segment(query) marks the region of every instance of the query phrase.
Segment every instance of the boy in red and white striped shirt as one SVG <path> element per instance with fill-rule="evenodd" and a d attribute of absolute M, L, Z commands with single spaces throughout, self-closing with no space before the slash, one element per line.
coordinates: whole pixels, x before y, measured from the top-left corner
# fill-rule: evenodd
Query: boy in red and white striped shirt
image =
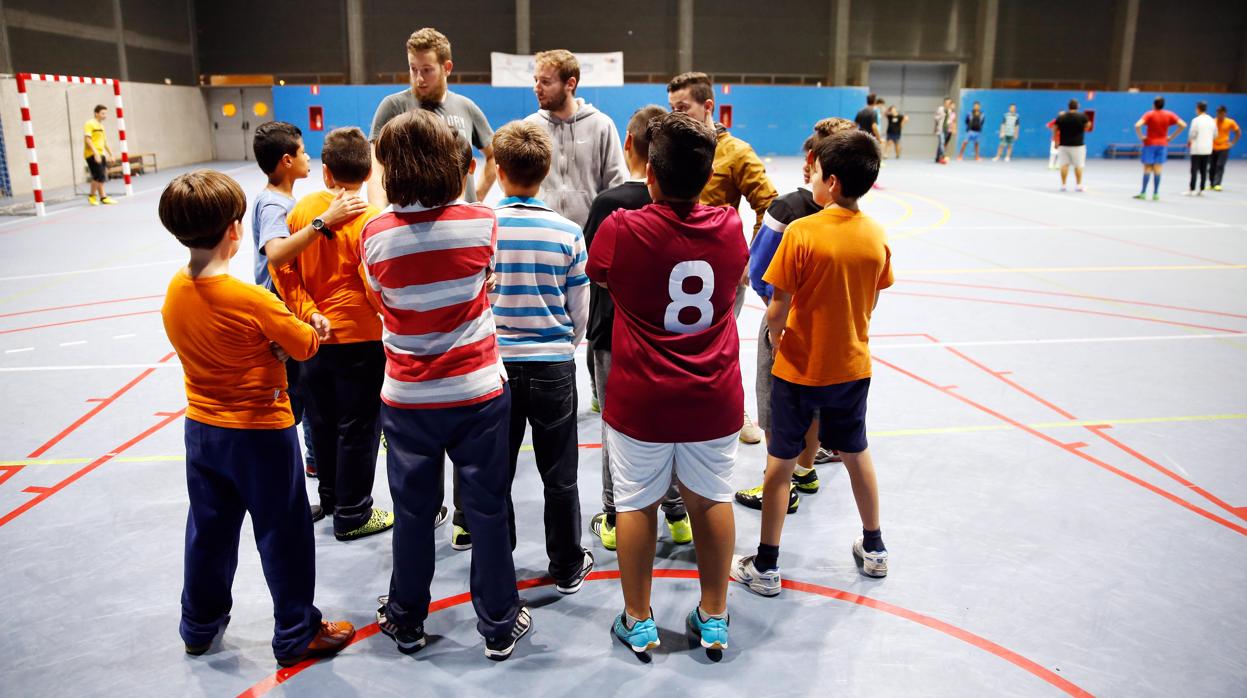
<path fill-rule="evenodd" d="M 414 110 L 389 121 L 377 139 L 376 150 L 390 207 L 364 227 L 360 252 L 370 286 L 381 299 L 387 366 L 382 392 L 382 422 L 387 438 L 387 468 L 395 508 L 394 565 L 389 592 L 376 615 L 381 631 L 395 640 L 401 652 L 412 653 L 426 645 L 423 623 L 428 614 L 431 581 L 435 565 L 433 531 L 441 496 L 441 478 L 447 454 L 455 466 L 464 511 L 473 537 L 471 587 L 478 631 L 486 638 L 486 657 L 504 660 L 531 626 L 531 616 L 518 599 L 508 523 L 508 429 L 510 398 L 497 346 L 495 325 L 485 288 L 497 240 L 497 224 L 491 208 L 461 201 L 460 155 L 453 132 L 435 114 Z"/>

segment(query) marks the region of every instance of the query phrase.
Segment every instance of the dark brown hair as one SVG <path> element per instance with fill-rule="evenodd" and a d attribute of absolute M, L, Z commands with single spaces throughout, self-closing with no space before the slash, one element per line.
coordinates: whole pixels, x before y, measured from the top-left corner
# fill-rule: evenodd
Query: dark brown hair
<path fill-rule="evenodd" d="M 382 129 L 376 144 L 376 157 L 382 166 L 383 184 L 388 200 L 395 205 L 405 206 L 418 203 L 429 208 L 442 206 L 458 198 L 462 190 L 462 179 L 459 173 L 463 163 L 454 134 L 441 117 L 424 110 L 413 110 L 395 117 Z"/>
<path fill-rule="evenodd" d="M 686 72 L 676 76 L 668 83 L 667 92 L 672 93 L 690 87 L 690 96 L 699 102 L 713 99 L 712 83 L 708 75 L 702 72 Z"/>
<path fill-rule="evenodd" d="M 158 206 L 158 214 L 162 224 L 184 246 L 194 249 L 213 249 L 220 243 L 228 226 L 242 219 L 246 208 L 246 197 L 240 186 L 230 177 L 214 170 L 198 170 L 175 177 L 163 191 Z"/>
<path fill-rule="evenodd" d="M 814 147 L 824 182 L 833 174 L 840 180 L 842 196 L 852 199 L 857 199 L 869 192 L 877 178 L 881 159 L 878 142 L 870 135 L 858 129 L 836 133 L 825 138 Z"/>
<path fill-rule="evenodd" d="M 519 121 L 512 121 L 500 128 L 494 135 L 493 144 L 494 155 L 498 166 L 505 171 L 508 180 L 519 186 L 528 187 L 539 184 L 545 179 L 551 163 L 553 146 L 552 140 L 543 128 L 534 123 Z"/>
<path fill-rule="evenodd" d="M 322 162 L 339 184 L 359 184 L 365 181 L 371 171 L 372 162 L 370 145 L 361 130 L 356 127 L 345 127 L 331 130 L 325 137 L 321 154 Z"/>
<path fill-rule="evenodd" d="M 665 108 L 657 105 L 648 105 L 635 111 L 627 125 L 626 130 L 627 134 L 632 137 L 632 149 L 640 158 L 648 160 L 650 145 L 648 130 L 649 121 L 668 112 Z"/>
<path fill-rule="evenodd" d="M 684 113 L 672 112 L 653 118 L 649 123 L 647 131 L 650 143 L 649 161 L 660 189 L 665 196 L 678 200 L 696 200 L 710 176 L 716 144 L 715 133 L 707 126 Z"/>
<path fill-rule="evenodd" d="M 106 111 L 107 107 L 101 104 L 97 104 L 93 110 L 93 114 L 98 114 L 101 110 Z"/>
<path fill-rule="evenodd" d="M 280 163 L 284 155 L 296 156 L 302 136 L 299 128 L 290 123 L 278 121 L 272 121 L 261 124 L 256 128 L 253 139 L 253 152 L 257 163 L 266 175 L 272 174 Z"/>

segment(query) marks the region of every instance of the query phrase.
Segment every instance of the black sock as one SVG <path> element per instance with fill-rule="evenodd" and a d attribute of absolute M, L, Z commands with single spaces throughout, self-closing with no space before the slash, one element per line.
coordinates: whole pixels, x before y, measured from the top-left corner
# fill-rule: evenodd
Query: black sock
<path fill-rule="evenodd" d="M 613 528 L 616 524 L 616 514 L 612 512 L 606 512 L 605 519 L 606 525 Z"/>
<path fill-rule="evenodd" d="M 673 515 L 673 514 L 668 513 L 664 515 L 668 521 L 672 522 L 676 522 L 681 521 L 687 518 L 687 513 Z"/>
<path fill-rule="evenodd" d="M 760 571 L 765 571 L 777 569 L 778 565 L 779 546 L 775 546 L 759 543 L 757 553 L 754 562 L 755 567 Z"/>
<path fill-rule="evenodd" d="M 870 531 L 863 528 L 863 546 L 866 551 L 871 552 L 886 552 L 882 537 L 881 529 Z"/>

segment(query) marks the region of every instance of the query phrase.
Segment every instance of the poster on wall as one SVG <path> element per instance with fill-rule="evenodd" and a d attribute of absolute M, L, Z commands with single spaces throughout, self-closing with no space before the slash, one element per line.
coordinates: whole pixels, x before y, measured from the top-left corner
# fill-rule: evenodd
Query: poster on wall
<path fill-rule="evenodd" d="M 577 53 L 576 57 L 580 65 L 581 76 L 579 85 L 585 87 L 620 86 L 624 85 L 623 51 L 609 53 Z M 491 85 L 501 87 L 531 87 L 533 83 L 534 55 L 519 55 L 491 52 Z"/>

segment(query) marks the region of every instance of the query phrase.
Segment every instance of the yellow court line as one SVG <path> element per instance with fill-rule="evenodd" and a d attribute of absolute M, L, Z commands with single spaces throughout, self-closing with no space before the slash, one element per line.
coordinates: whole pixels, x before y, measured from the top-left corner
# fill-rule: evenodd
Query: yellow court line
<path fill-rule="evenodd" d="M 877 191 L 872 191 L 869 195 L 871 198 L 876 197 L 899 204 L 903 208 L 903 213 L 901 217 L 893 221 L 879 222 L 886 230 L 899 225 L 913 216 L 914 212 L 913 206 L 899 197 L 887 194 Z"/>
<path fill-rule="evenodd" d="M 1190 422 L 1206 422 L 1236 420 L 1247 420 L 1247 413 L 1227 413 L 1223 414 L 1093 420 L 1079 420 L 1032 423 L 1026 426 L 1036 429 L 1070 428 L 1103 425 L 1117 426 L 1124 425 Z M 924 436 L 931 435 L 1013 430 L 1013 426 L 1006 424 L 960 426 L 870 431 L 867 436 L 876 437 Z M 79 465 L 93 462 L 96 458 L 59 458 L 55 459 L 21 459 L 0 461 L 0 466 L 53 465 Z M 110 462 L 127 463 L 184 462 L 184 455 L 125 456 L 113 458 Z M 528 452 L 532 446 L 526 445 L 520 449 Z"/>
<path fill-rule="evenodd" d="M 1189 271 L 1212 270 L 1238 270 L 1247 269 L 1247 264 L 1224 265 L 1160 265 L 1138 266 L 1096 266 L 1074 267 L 996 267 L 974 268 L 912 269 L 897 269 L 898 273 L 903 276 L 912 275 L 953 275 L 990 273 L 994 274 L 1011 273 L 1052 273 L 1057 272 L 1066 273 L 1152 271 Z"/>
<path fill-rule="evenodd" d="M 896 192 L 908 196 L 928 204 L 934 207 L 941 212 L 941 216 L 935 223 L 925 226 L 918 227 L 907 230 L 906 232 L 898 235 L 889 235 L 889 240 L 902 240 L 911 238 L 915 236 L 938 228 L 948 223 L 952 216 L 951 209 L 944 204 L 934 199 L 921 195 L 905 191 L 898 191 Z"/>

